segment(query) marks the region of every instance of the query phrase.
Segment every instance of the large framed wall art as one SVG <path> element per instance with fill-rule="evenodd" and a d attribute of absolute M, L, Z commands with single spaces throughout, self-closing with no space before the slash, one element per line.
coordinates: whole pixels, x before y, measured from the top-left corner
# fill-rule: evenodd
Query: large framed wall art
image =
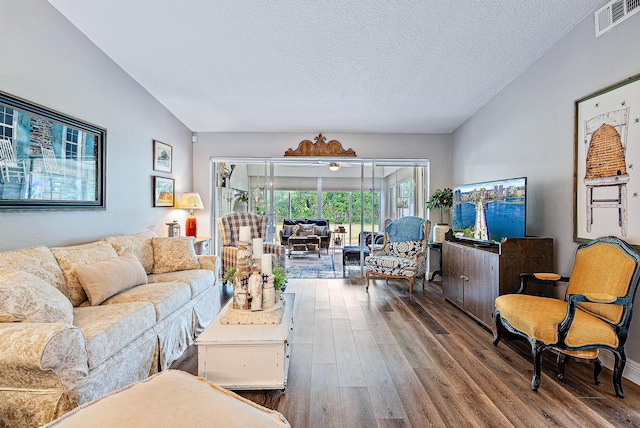
<path fill-rule="evenodd" d="M 106 155 L 106 129 L 2 92 L 0 92 L 0 210 L 50 209 L 55 210 L 82 210 L 105 209 Z"/>
<path fill-rule="evenodd" d="M 636 246 L 640 246 L 640 223 L 629 220 L 639 217 L 640 211 L 640 75 L 637 75 L 575 101 L 574 206 L 574 239 L 578 242 L 585 242 L 601 236 L 613 235 L 619 237 Z"/>

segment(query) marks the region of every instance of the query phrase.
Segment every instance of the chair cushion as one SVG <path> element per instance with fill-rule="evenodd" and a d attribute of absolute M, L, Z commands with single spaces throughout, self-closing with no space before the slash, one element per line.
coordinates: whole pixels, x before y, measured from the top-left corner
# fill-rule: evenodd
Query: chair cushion
<path fill-rule="evenodd" d="M 153 305 L 142 302 L 133 302 L 124 304 L 112 305 L 74 307 L 74 320 L 73 324 L 81 330 L 85 337 L 89 370 L 94 369 L 138 338 L 142 334 L 156 324 L 156 318 Z"/>
<path fill-rule="evenodd" d="M 100 304 L 109 298 L 119 293 L 135 286 L 147 283 L 147 275 L 142 265 L 136 256 L 132 252 L 119 257 L 110 259 L 90 264 L 77 266 L 76 273 L 79 281 L 86 293 L 90 302 L 94 306 Z"/>
<path fill-rule="evenodd" d="M 70 293 L 70 298 L 73 305 L 76 306 L 88 299 L 78 279 L 76 271 L 76 266 L 89 264 L 105 260 L 118 257 L 118 255 L 112 246 L 104 241 L 98 241 L 92 243 L 73 246 L 50 248 L 62 271 L 68 288 Z"/>
<path fill-rule="evenodd" d="M 0 269 L 0 322 L 65 323 L 70 325 L 73 321 L 73 307 L 68 298 L 52 285 L 40 278 L 30 273 L 14 269 Z"/>
<path fill-rule="evenodd" d="M 157 274 L 185 270 L 199 269 L 200 267 L 193 244 L 194 237 L 167 237 L 165 238 L 152 238 L 152 242 L 154 255 L 154 266 L 153 273 Z"/>
<path fill-rule="evenodd" d="M 154 261 L 153 256 L 153 248 L 151 239 L 158 236 L 152 231 L 147 231 L 133 234 L 108 237 L 103 239 L 113 247 L 120 257 L 128 253 L 132 253 L 139 259 L 147 274 L 151 273 L 153 270 L 153 265 Z"/>
<path fill-rule="evenodd" d="M 551 298 L 518 294 L 507 294 L 497 298 L 495 302 L 496 309 L 500 312 L 500 316 L 514 328 L 532 338 L 548 345 L 557 343 L 558 339 L 557 331 L 558 325 L 565 316 L 567 309 L 567 303 L 562 300 Z M 618 338 L 611 326 L 597 317 L 577 309 L 575 318 L 564 341 L 568 347 L 578 347 L 592 345 L 603 345 L 615 348 L 619 345 Z"/>
<path fill-rule="evenodd" d="M 370 256 L 365 259 L 365 264 L 367 272 L 371 271 L 372 272 L 387 275 L 413 277 L 417 275 L 418 267 L 415 259 L 390 256 Z"/>

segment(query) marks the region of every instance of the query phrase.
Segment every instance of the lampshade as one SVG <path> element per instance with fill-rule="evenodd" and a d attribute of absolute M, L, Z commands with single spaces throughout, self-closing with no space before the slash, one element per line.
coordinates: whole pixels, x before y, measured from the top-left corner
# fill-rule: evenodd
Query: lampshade
<path fill-rule="evenodd" d="M 199 193 L 194 193 L 184 192 L 179 203 L 179 209 L 187 209 L 191 210 L 198 209 L 204 209 L 204 207 Z"/>
<path fill-rule="evenodd" d="M 185 226 L 185 236 L 197 236 L 197 224 L 195 216 L 193 214 L 193 209 L 204 209 L 204 207 L 199 193 L 190 193 L 188 192 L 183 194 L 179 204 L 179 209 L 189 209 L 190 211 L 189 217 L 187 218 Z"/>
<path fill-rule="evenodd" d="M 331 162 L 329 165 L 329 170 L 334 172 L 339 170 L 340 168 L 340 164 L 336 162 Z"/>

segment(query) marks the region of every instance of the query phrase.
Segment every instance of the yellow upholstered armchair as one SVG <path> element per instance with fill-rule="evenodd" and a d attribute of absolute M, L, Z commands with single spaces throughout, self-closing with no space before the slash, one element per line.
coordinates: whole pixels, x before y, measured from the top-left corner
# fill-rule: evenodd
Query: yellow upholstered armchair
<path fill-rule="evenodd" d="M 530 275 L 523 275 L 519 293 L 500 296 L 495 300 L 495 336 L 493 342 L 497 347 L 504 329 L 527 339 L 531 343 L 534 368 L 531 388 L 536 392 L 540 384 L 541 352 L 551 348 L 565 355 L 593 358 L 598 349 L 607 349 L 613 353 L 615 360 L 613 375 L 614 391 L 619 398 L 624 396 L 621 383 L 626 357 L 624 348 L 631 319 L 633 300 L 640 278 L 640 255 L 627 243 L 615 237 L 603 237 L 578 246 L 570 278 L 551 274 L 538 274 L 533 276 L 538 280 L 553 281 L 568 281 L 565 300 L 523 294 Z M 597 366 L 594 378 L 597 384 Z"/>

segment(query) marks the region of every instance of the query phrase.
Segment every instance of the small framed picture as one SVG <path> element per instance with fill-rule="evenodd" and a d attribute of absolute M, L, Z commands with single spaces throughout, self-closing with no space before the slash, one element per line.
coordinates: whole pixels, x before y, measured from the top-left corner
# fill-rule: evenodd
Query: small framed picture
<path fill-rule="evenodd" d="M 157 176 L 153 176 L 153 207 L 174 207 L 174 179 Z"/>
<path fill-rule="evenodd" d="M 171 173 L 172 171 L 172 146 L 164 143 L 157 140 L 153 140 L 153 170 L 155 171 Z"/>

